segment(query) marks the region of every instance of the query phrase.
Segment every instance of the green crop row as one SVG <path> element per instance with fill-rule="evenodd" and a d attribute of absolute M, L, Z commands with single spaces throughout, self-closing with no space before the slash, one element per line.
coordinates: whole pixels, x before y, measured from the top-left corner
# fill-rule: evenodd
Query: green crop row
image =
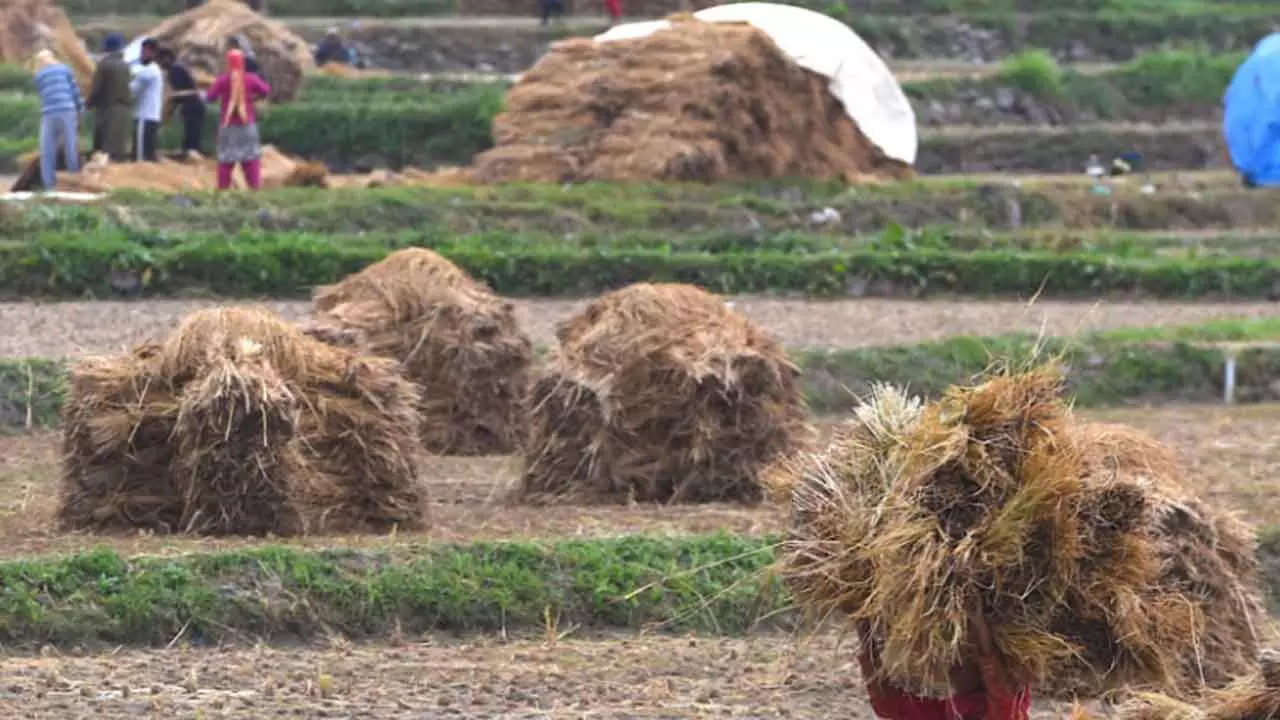
<path fill-rule="evenodd" d="M 673 247 L 578 247 L 549 244 L 490 243 L 484 235 L 458 237 L 434 248 L 505 295 L 582 296 L 640 281 L 688 282 L 726 293 L 799 292 L 814 296 L 867 295 L 935 295 L 1086 297 L 1118 293 L 1170 298 L 1260 298 L 1272 296 L 1280 285 L 1280 261 L 1274 258 L 1196 257 L 1120 257 L 1088 252 L 867 248 L 803 253 L 764 249 L 710 253 Z M 153 242 L 127 233 L 51 235 L 0 244 L 0 294 L 10 297 L 109 297 L 122 289 L 147 296 L 199 291 L 227 297 L 299 297 L 316 285 L 332 282 L 385 256 L 392 248 L 416 243 L 413 236 L 367 238 L 285 232 L 247 232 L 236 236 L 189 234 L 179 242 Z"/>
<path fill-rule="evenodd" d="M 1213 402 L 1222 396 L 1223 353 L 1214 343 L 1280 340 L 1280 320 L 1272 319 L 1215 322 L 1195 326 L 1100 332 L 1071 339 L 1035 337 L 1023 334 L 987 338 L 963 337 L 913 345 L 839 350 L 789 349 L 790 354 L 802 369 L 806 398 L 812 411 L 821 415 L 848 411 L 852 397 L 867 395 L 873 382 L 888 382 L 933 398 L 950 386 L 978 376 L 995 363 L 1016 366 L 1053 357 L 1065 366 L 1076 403 L 1081 406 L 1109 406 L 1137 402 Z M 0 432 L 57 426 L 67 371 L 62 360 L 42 359 L 0 360 Z M 1276 399 L 1275 381 L 1280 377 L 1280 350 L 1262 349 L 1243 353 L 1238 357 L 1236 398 L 1242 403 Z"/>
<path fill-rule="evenodd" d="M 759 629 L 793 628 L 799 620 L 772 568 L 775 539 L 719 535 L 668 539 L 637 537 L 540 543 L 478 543 L 466 545 L 407 545 L 387 550 L 308 550 L 271 546 L 247 550 L 156 558 L 127 558 L 103 548 L 60 558 L 0 562 L 0 642 L 13 646 L 167 644 L 177 637 L 212 645 L 243 641 L 293 641 L 337 634 L 354 638 L 386 636 L 393 629 L 411 635 L 432 631 L 533 633 L 545 631 L 551 621 L 587 628 L 693 630 L 723 636 Z M 1271 599 L 1276 600 L 1276 536 L 1265 532 L 1259 550 Z"/>
<path fill-rule="evenodd" d="M 1258 227 L 1280 226 L 1280 209 L 1268 193 L 1218 185 L 1164 190 L 1153 196 L 1141 195 L 1132 184 L 1109 196 L 1093 196 L 1085 183 L 1025 183 L 1019 187 L 940 178 L 891 184 L 847 187 L 839 183 L 774 181 L 751 184 L 621 184 L 465 186 L 328 190 L 294 188 L 253 193 L 194 193 L 180 202 L 159 193 L 120 192 L 96 206 L 72 207 L 41 203 L 0 207 L 0 238 L 23 239 L 43 232 L 121 235 L 140 243 L 155 245 L 176 232 L 180 241 L 188 232 L 294 231 L 329 234 L 397 233 L 411 230 L 421 242 L 446 243 L 454 235 L 503 233 L 521 238 L 553 235 L 563 246 L 653 245 L 651 232 L 670 234 L 670 247 L 782 248 L 805 245 L 821 250 L 821 240 L 796 239 L 798 233 L 857 236 L 880 233 L 897 225 L 906 227 L 951 226 L 953 235 L 1000 231 L 1026 233 L 1043 227 L 1050 234 L 1045 241 L 938 240 L 938 232 L 912 233 L 888 249 L 1079 248 L 1111 253 L 1115 248 L 1081 241 L 1082 230 L 1139 231 Z M 841 213 L 839 221 L 815 227 L 810 221 L 811 213 L 829 207 Z M 828 248 L 861 246 L 864 241 L 832 241 Z M 1233 246 L 1249 247 L 1247 236 Z M 489 242 L 523 243 L 490 237 Z M 601 236 L 617 234 L 616 243 Z M 1178 242 L 1171 238 L 1162 251 Z"/>

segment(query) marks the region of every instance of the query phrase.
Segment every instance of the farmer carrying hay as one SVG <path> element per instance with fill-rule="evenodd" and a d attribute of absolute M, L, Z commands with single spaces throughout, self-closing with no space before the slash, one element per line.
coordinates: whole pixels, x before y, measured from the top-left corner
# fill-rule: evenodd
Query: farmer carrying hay
<path fill-rule="evenodd" d="M 532 342 L 517 324 L 513 305 L 436 253 L 422 248 L 408 248 L 397 252 L 334 285 L 318 288 L 314 296 L 315 335 L 341 343 L 353 343 L 370 354 L 397 359 L 420 389 L 417 403 L 423 447 L 434 453 L 466 455 L 507 454 L 516 448 L 523 423 L 523 397 L 533 358 Z"/>
<path fill-rule="evenodd" d="M 88 358 L 72 366 L 64 413 L 64 470 L 59 518 L 70 529 L 257 535 L 420 528 L 424 523 L 424 494 L 419 482 L 414 389 L 392 361 L 365 357 L 315 341 L 267 311 L 254 309 L 213 309 L 191 314 L 163 343 L 142 345 L 125 356 Z"/>
<path fill-rule="evenodd" d="M 526 469 L 512 497 L 526 502 L 685 503 L 724 501 L 758 502 L 763 498 L 761 476 L 772 463 L 801 446 L 809 430 L 798 369 L 774 340 L 715 295 L 685 284 L 637 284 L 595 299 L 583 312 L 558 326 L 558 346 L 531 389 L 525 455 Z"/>
<path fill-rule="evenodd" d="M 1127 685 L 1164 687 L 1180 695 L 1254 670 L 1261 614 L 1258 573 L 1251 531 L 1229 517 L 1221 516 L 1181 491 L 1176 460 L 1158 443 L 1126 428 L 1077 422 L 1062 398 L 1062 378 L 1052 369 L 995 377 L 978 386 L 953 388 L 940 400 L 925 406 L 892 388 L 880 388 L 837 433 L 827 450 L 797 460 L 783 480 L 792 495 L 792 525 L 781 552 L 783 571 L 799 604 L 817 615 L 850 617 L 877 659 L 870 679 L 918 697 L 950 697 L 958 689 L 952 670 L 985 653 L 975 637 L 985 631 L 1010 687 L 1065 697 L 1092 696 Z"/>

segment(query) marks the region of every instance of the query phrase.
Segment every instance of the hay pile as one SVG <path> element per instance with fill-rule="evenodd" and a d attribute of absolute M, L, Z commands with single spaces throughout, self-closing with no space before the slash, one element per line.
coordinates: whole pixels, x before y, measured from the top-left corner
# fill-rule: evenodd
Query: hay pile
<path fill-rule="evenodd" d="M 216 160 L 212 158 L 162 158 L 156 163 L 112 163 L 100 156 L 85 164 L 79 173 L 58 173 L 58 190 L 70 192 L 104 193 L 122 189 L 153 191 L 192 192 L 216 189 Z M 327 169 L 321 164 L 296 159 L 278 151 L 274 146 L 265 145 L 262 152 L 261 182 L 263 188 L 329 185 Z M 38 182 L 38 156 L 25 160 L 31 170 L 29 174 L 31 182 Z M 243 175 L 237 171 L 233 176 L 233 187 L 244 189 Z M 14 186 L 14 191 L 29 189 L 20 183 Z"/>
<path fill-rule="evenodd" d="M 0 62 L 27 66 L 41 49 L 50 49 L 74 72 L 83 92 L 88 93 L 95 67 L 94 62 L 63 11 L 46 0 L 7 0 L 0 12 Z"/>
<path fill-rule="evenodd" d="M 516 449 L 523 420 L 522 402 L 533 357 L 532 342 L 517 324 L 513 306 L 436 253 L 420 247 L 400 250 L 336 284 L 317 289 L 314 298 L 316 334 L 338 344 L 354 344 L 367 353 L 397 359 L 421 389 L 417 403 L 423 447 L 435 453 L 466 455 L 506 454 Z"/>
<path fill-rule="evenodd" d="M 645 502 L 684 503 L 734 500 L 757 502 L 762 498 L 761 475 L 770 464 L 805 442 L 808 428 L 799 371 L 776 342 L 717 297 L 693 286 L 638 284 L 596 299 L 580 314 L 560 325 L 557 332 L 559 345 L 531 390 L 525 471 L 512 496 L 531 502 Z"/>
<path fill-rule="evenodd" d="M 165 533 L 294 535 L 304 533 L 421 528 L 425 521 L 425 497 L 419 481 L 415 390 L 393 361 L 369 358 L 313 340 L 265 309 L 216 309 L 193 313 L 163 343 L 142 345 L 126 356 L 89 358 L 73 366 L 64 410 L 63 479 L 59 517 L 65 528 L 103 531 L 144 529 Z"/>
<path fill-rule="evenodd" d="M 791 468 L 792 526 L 782 552 L 783 571 L 799 604 L 821 615 L 844 615 L 866 625 L 879 644 L 887 679 L 917 692 L 940 696 L 948 693 L 948 669 L 965 655 L 969 613 L 982 612 L 1012 673 L 1044 694 L 1085 697 L 1125 685 L 1161 686 L 1180 694 L 1205 684 L 1220 685 L 1253 669 L 1261 608 L 1253 536 L 1249 529 L 1188 496 L 1179 488 L 1177 463 L 1165 447 L 1127 428 L 1076 422 L 1062 397 L 1062 377 L 1050 370 L 996 377 L 977 387 L 954 388 L 941 400 L 925 407 L 892 388 L 881 388 L 837 434 L 826 452 L 806 457 Z"/>
<path fill-rule="evenodd" d="M 688 18 L 645 38 L 600 43 L 580 38 L 558 42 L 507 94 L 504 111 L 494 119 L 494 148 L 476 157 L 475 174 L 479 182 L 561 182 L 595 180 L 715 181 L 787 177 L 859 178 L 868 174 L 895 177 L 909 172 L 905 165 L 888 158 L 860 133 L 827 86 L 828 81 L 787 59 L 766 34 L 746 24 L 703 23 Z"/>
<path fill-rule="evenodd" d="M 238 0 L 209 0 L 200 6 L 172 17 L 146 33 L 164 45 L 174 48 L 180 60 L 190 67 L 215 76 L 222 72 L 227 40 L 234 35 L 241 35 L 247 39 L 272 90 L 270 98 L 273 102 L 288 102 L 296 97 L 302 85 L 304 74 L 315 70 L 314 61 L 307 42 L 281 25 L 258 14 Z"/>
<path fill-rule="evenodd" d="M 1235 682 L 1223 690 L 1209 693 L 1195 705 L 1183 702 L 1166 696 L 1153 694 L 1140 694 L 1121 708 L 1120 720 L 1280 720 L 1280 651 L 1264 651 L 1260 659 L 1260 672 Z"/>

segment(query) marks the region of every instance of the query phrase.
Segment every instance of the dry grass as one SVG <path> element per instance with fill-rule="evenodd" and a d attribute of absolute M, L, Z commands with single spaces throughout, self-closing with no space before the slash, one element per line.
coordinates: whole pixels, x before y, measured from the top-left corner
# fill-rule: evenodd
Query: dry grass
<path fill-rule="evenodd" d="M 973 388 L 952 388 L 943 399 L 924 405 L 885 387 L 840 428 L 825 452 L 797 463 L 790 478 L 794 495 L 791 526 L 781 554 L 785 574 L 800 604 L 820 615 L 839 613 L 865 624 L 878 641 L 885 674 L 892 682 L 932 695 L 949 691 L 951 669 L 967 653 L 969 618 L 979 612 L 991 625 L 993 637 L 1012 675 L 1046 693 L 1092 696 L 1124 686 L 1149 685 L 1185 692 L 1206 683 L 1217 687 L 1251 668 L 1257 650 L 1255 626 L 1262 615 L 1252 532 L 1183 493 L 1175 457 L 1160 445 L 1122 426 L 1081 423 L 1064 403 L 1062 379 L 1052 368 L 992 377 Z"/>
<path fill-rule="evenodd" d="M 527 467 L 512 496 L 521 502 L 692 503 L 735 500 L 753 503 L 762 500 L 760 476 L 770 464 L 803 446 L 808 438 L 808 416 L 801 393 L 800 370 L 774 340 L 714 294 L 689 285 L 640 283 L 600 297 L 557 329 L 558 345 L 532 384 L 526 405 L 530 409 L 522 448 Z"/>
<path fill-rule="evenodd" d="M 504 111 L 493 120 L 494 148 L 476 157 L 474 178 L 481 182 L 578 182 L 590 180 L 673 180 L 703 182 L 781 177 L 854 178 L 910 176 L 910 169 L 888 158 L 859 131 L 828 87 L 828 80 L 791 62 L 765 33 L 747 24 L 704 23 L 691 19 L 673 21 L 672 28 L 641 38 L 599 43 L 585 37 L 559 41 L 508 91 Z"/>
<path fill-rule="evenodd" d="M 423 447 L 433 453 L 463 455 L 486 455 L 512 452 L 517 447 L 523 418 L 523 401 L 533 360 L 533 345 L 516 320 L 514 306 L 432 250 L 411 248 L 396 252 L 336 284 L 316 289 L 314 300 L 316 315 L 310 331 L 327 342 L 357 346 L 364 352 L 396 360 L 420 389 L 417 405 Z"/>
<path fill-rule="evenodd" d="M 773 508 L 748 508 L 735 504 L 664 507 L 504 507 L 496 503 L 496 490 L 517 478 L 520 464 L 512 457 L 489 458 L 430 458 L 423 463 L 433 527 L 422 533 L 400 533 L 395 536 L 351 535 L 293 538 L 282 542 L 308 546 L 391 546 L 411 542 L 546 537 L 602 536 L 643 532 L 679 534 L 724 531 L 737 534 L 779 533 L 786 515 Z M 1087 418 L 1123 422 L 1150 432 L 1173 447 L 1184 460 L 1198 456 L 1199 462 L 1187 465 L 1186 484 L 1215 506 L 1232 509 L 1260 527 L 1280 527 L 1280 488 L 1273 479 L 1280 474 L 1280 448 L 1272 440 L 1276 423 L 1280 421 L 1280 405 L 1233 408 L 1176 408 L 1085 413 Z M 135 536 L 69 535 L 55 530 L 56 490 L 59 471 L 57 434 L 0 437 L 0 553 L 9 557 L 63 553 L 103 544 L 129 554 L 166 554 L 239 547 L 262 542 L 254 539 Z M 1248 448 L 1251 455 L 1238 454 L 1237 447 Z"/>
<path fill-rule="evenodd" d="M 78 530 L 291 535 L 318 532 L 381 531 L 396 527 L 418 529 L 425 523 L 417 441 L 416 387 L 403 378 L 395 361 L 366 357 L 313 340 L 265 309 L 208 309 L 189 316 L 163 343 L 140 346 L 127 355 L 86 358 L 71 367 L 67 398 L 63 408 L 64 469 L 59 516 L 65 527 Z"/>

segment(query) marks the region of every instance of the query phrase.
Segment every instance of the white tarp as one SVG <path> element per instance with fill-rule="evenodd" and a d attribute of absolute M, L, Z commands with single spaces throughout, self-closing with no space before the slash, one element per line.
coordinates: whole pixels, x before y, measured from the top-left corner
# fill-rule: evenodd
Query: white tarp
<path fill-rule="evenodd" d="M 715 6 L 694 13 L 694 17 L 705 22 L 746 22 L 767 34 L 783 52 L 800 66 L 830 79 L 829 90 L 841 101 L 847 113 L 864 135 L 888 156 L 913 166 L 918 148 L 916 120 L 910 103 L 886 64 L 851 28 L 834 18 L 800 7 L 770 3 L 748 2 Z M 598 43 L 640 38 L 670 27 L 670 21 L 658 20 L 616 26 L 594 38 Z"/>

